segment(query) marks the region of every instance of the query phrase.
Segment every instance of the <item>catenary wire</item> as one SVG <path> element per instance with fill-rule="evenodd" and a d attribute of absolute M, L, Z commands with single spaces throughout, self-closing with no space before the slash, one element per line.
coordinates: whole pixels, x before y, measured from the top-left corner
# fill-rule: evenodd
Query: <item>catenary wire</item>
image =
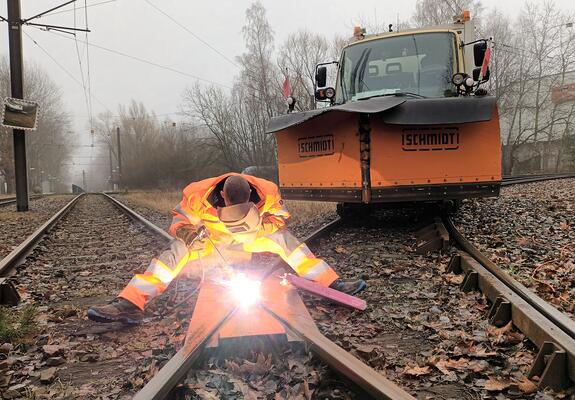
<path fill-rule="evenodd" d="M 87 0 L 84 0 L 85 5 L 84 9 L 85 13 L 85 25 L 86 33 L 85 31 L 86 47 L 86 56 L 87 72 L 88 94 L 89 105 L 90 125 L 91 131 L 93 128 L 93 115 L 92 108 L 91 91 L 92 93 L 91 84 L 90 59 L 88 34 L 87 30 L 89 29 L 88 18 L 88 11 Z M 93 134 L 92 136 L 92 143 L 93 141 Z"/>
<path fill-rule="evenodd" d="M 90 121 L 90 125 L 92 125 L 92 114 L 88 99 L 88 94 L 84 77 L 84 73 L 78 43 L 75 32 L 74 35 L 74 39 L 77 58 L 81 77 L 82 88 L 83 90 L 86 107 L 89 117 Z M 73 6 L 74 4 L 73 25 L 75 29 L 77 26 L 76 4 L 74 1 Z"/>
<path fill-rule="evenodd" d="M 86 6 L 87 9 L 88 8 L 106 4 L 109 3 L 115 2 L 118 0 L 106 0 L 108 1 L 103 1 L 98 3 L 94 3 Z M 45 15 L 49 16 L 58 14 L 70 12 L 75 11 L 72 9 L 69 9 L 65 10 L 57 11 L 46 14 Z M 85 7 L 78 7 L 78 9 L 80 9 L 85 8 Z"/>
<path fill-rule="evenodd" d="M 29 34 L 23 30 L 23 32 L 39 49 L 43 52 L 61 69 L 74 81 L 79 85 L 82 86 L 81 82 L 54 57 L 43 47 Z M 108 111 L 111 113 L 113 112 L 107 107 L 105 103 L 100 100 L 96 97 L 93 98 Z"/>
<path fill-rule="evenodd" d="M 87 45 L 88 46 L 97 48 L 101 50 L 115 54 L 121 56 L 166 70 L 204 82 L 229 89 L 233 89 L 231 86 L 206 79 L 177 69 L 172 67 L 160 64 L 135 56 L 116 50 L 112 49 L 93 43 L 86 43 L 86 41 L 78 40 L 79 42 Z M 48 29 L 48 32 L 54 35 L 59 36 L 68 40 L 74 40 L 66 36 Z M 42 30 L 46 29 L 36 28 Z"/>

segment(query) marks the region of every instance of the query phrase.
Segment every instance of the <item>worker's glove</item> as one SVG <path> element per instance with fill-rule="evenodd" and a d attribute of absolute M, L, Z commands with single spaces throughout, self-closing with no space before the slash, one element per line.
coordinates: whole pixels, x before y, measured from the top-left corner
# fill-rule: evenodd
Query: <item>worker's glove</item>
<path fill-rule="evenodd" d="M 204 241 L 207 239 L 208 234 L 207 229 L 203 226 L 197 226 L 189 224 L 190 225 L 184 225 L 176 230 L 176 237 L 184 242 L 188 248 L 193 247 L 203 246 Z"/>

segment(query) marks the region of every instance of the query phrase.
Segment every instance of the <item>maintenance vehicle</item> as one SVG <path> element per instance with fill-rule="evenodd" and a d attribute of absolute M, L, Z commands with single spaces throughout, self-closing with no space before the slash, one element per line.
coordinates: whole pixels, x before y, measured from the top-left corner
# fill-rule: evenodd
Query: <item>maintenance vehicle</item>
<path fill-rule="evenodd" d="M 495 98 L 481 86 L 489 79 L 489 62 L 492 39 L 475 39 L 475 30 L 469 12 L 465 12 L 449 25 L 407 30 L 368 35 L 359 27 L 355 27 L 353 41 L 343 48 L 339 61 L 317 64 L 315 96 L 320 107 L 310 111 L 292 112 L 271 119 L 266 132 L 276 134 L 280 190 L 284 198 L 289 199 L 338 202 L 338 213 L 345 215 L 355 210 L 408 202 L 440 202 L 452 205 L 462 198 L 498 196 L 501 179 L 501 153 L 499 119 Z M 326 87 L 328 63 L 337 66 L 336 87 Z M 295 101 L 288 98 L 288 105 Z"/>

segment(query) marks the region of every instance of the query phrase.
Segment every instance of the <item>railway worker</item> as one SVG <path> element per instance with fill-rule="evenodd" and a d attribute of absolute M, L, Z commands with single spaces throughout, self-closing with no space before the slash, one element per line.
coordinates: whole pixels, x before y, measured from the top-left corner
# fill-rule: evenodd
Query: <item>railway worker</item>
<path fill-rule="evenodd" d="M 296 239 L 285 226 L 290 215 L 283 205 L 278 188 L 273 182 L 243 174 L 229 173 L 217 177 L 191 183 L 183 190 L 183 200 L 172 210 L 173 218 L 169 233 L 176 238 L 168 249 L 158 257 L 153 259 L 144 273 L 135 275 L 115 300 L 105 306 L 94 306 L 88 309 L 88 318 L 101 322 L 111 322 L 138 323 L 142 320 L 144 307 L 150 301 L 164 292 L 185 266 L 198 267 L 207 264 L 215 265 L 220 264 L 224 255 L 238 253 L 242 255 L 259 252 L 270 252 L 278 254 L 300 276 L 322 285 L 350 294 L 356 294 L 367 286 L 362 279 L 340 279 L 337 273 L 324 261 L 314 256 L 307 246 Z"/>

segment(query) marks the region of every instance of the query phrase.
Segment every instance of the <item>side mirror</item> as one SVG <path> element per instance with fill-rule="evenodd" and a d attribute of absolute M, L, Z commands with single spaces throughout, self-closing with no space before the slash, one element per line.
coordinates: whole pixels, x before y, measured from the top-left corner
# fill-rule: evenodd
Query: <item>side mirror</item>
<path fill-rule="evenodd" d="M 315 77 L 316 83 L 316 87 L 321 88 L 322 88 L 326 86 L 327 74 L 327 68 L 324 66 L 320 66 L 316 68 L 316 73 Z"/>
<path fill-rule="evenodd" d="M 474 54 L 474 62 L 476 67 L 478 67 L 482 66 L 484 58 L 487 48 L 487 43 L 485 42 L 477 42 L 479 43 L 475 43 L 473 48 Z"/>
<path fill-rule="evenodd" d="M 475 82 L 479 81 L 480 71 L 481 73 L 481 67 L 477 68 L 476 67 L 473 71 L 473 78 Z M 483 81 L 488 81 L 490 77 L 490 71 L 488 67 L 485 76 L 483 77 Z"/>

